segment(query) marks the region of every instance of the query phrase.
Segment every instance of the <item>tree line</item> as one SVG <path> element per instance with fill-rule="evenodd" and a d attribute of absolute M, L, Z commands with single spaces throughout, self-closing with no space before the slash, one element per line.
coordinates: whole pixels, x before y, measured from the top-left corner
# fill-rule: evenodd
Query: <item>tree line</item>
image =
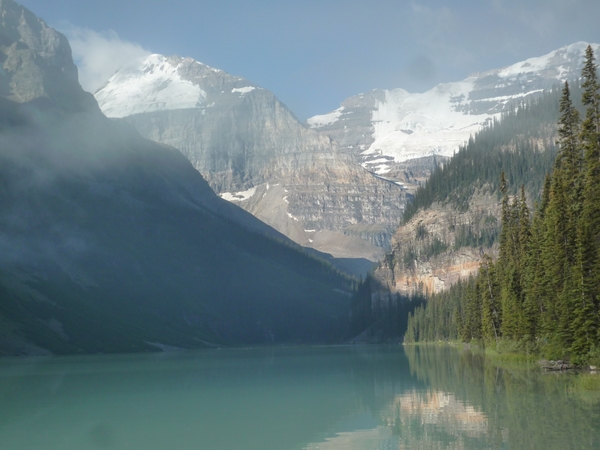
<path fill-rule="evenodd" d="M 543 188 L 544 176 L 552 167 L 556 154 L 555 144 L 553 139 L 558 115 L 555 105 L 560 97 L 560 89 L 557 87 L 530 100 L 522 100 L 512 105 L 502 115 L 500 120 L 495 119 L 473 137 L 448 161 L 438 166 L 426 183 L 417 190 L 413 199 L 406 207 L 403 217 L 403 223 L 408 223 L 418 210 L 429 207 L 435 202 L 450 203 L 460 211 L 467 211 L 471 198 L 478 190 L 485 187 L 492 192 L 498 192 L 498 168 L 503 167 L 512 193 L 516 192 L 521 184 L 525 184 L 526 191 L 537 197 Z"/>
<path fill-rule="evenodd" d="M 518 195 L 509 195 L 509 185 L 505 171 L 500 176 L 499 187 L 502 194 L 502 229 L 499 237 L 500 250 L 497 262 L 486 256 L 477 275 L 454 286 L 450 291 L 432 297 L 426 306 L 418 308 L 410 315 L 405 338 L 406 342 L 446 339 L 458 339 L 465 342 L 480 341 L 487 346 L 508 346 L 516 350 L 540 352 L 550 358 L 571 358 L 576 364 L 600 357 L 600 88 L 593 51 L 590 45 L 586 50 L 581 85 L 581 104 L 584 110 L 583 120 L 572 100 L 569 82 L 565 83 L 560 101 L 558 125 L 558 151 L 552 171 L 546 176 L 541 197 L 532 214 L 527 205 L 526 193 L 523 184 Z"/>

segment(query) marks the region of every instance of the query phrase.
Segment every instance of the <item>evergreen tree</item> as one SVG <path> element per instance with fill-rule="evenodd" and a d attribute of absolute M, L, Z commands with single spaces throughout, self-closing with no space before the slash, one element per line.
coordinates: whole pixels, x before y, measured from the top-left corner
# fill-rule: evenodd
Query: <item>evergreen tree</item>
<path fill-rule="evenodd" d="M 582 77 L 582 103 L 586 115 L 582 122 L 571 100 L 570 85 L 565 83 L 560 102 L 560 117 L 558 121 L 558 152 L 552 172 L 546 176 L 540 203 L 531 221 L 523 185 L 519 196 L 509 197 L 509 190 L 519 170 L 514 167 L 501 173 L 499 187 L 502 197 L 502 222 L 499 257 L 495 263 L 486 254 L 476 278 L 466 286 L 466 290 L 455 305 L 455 316 L 460 324 L 459 337 L 466 342 L 481 337 L 485 345 L 496 345 L 502 340 L 510 340 L 531 347 L 531 342 L 541 342 L 545 353 L 554 357 L 570 356 L 574 362 L 585 362 L 600 352 L 600 87 L 592 49 L 588 46 Z M 437 315 L 429 313 L 429 305 L 419 314 L 429 318 L 427 328 L 438 328 Z M 414 336 L 419 334 L 420 322 L 414 322 Z"/>
<path fill-rule="evenodd" d="M 573 106 L 570 96 L 569 83 L 565 82 L 560 104 L 560 115 L 558 130 L 559 137 L 558 141 L 559 151 L 555 165 L 555 170 L 560 169 L 562 188 L 565 193 L 567 220 L 564 238 L 565 245 L 568 249 L 566 254 L 569 264 L 575 265 L 575 251 L 577 235 L 577 223 L 581 214 L 582 204 L 583 174 L 583 161 L 579 138 L 580 118 L 577 109 Z"/>
<path fill-rule="evenodd" d="M 584 357 L 599 341 L 599 324 L 598 311 L 600 291 L 600 96 L 596 65 L 592 49 L 589 45 L 586 51 L 586 59 L 582 73 L 583 81 L 583 89 L 582 102 L 586 110 L 586 115 L 581 127 L 581 141 L 584 153 L 585 168 L 582 211 L 578 226 L 577 265 L 574 284 L 576 293 L 574 317 L 572 327 L 574 336 L 573 353 L 575 357 Z"/>
<path fill-rule="evenodd" d="M 502 319 L 501 315 L 499 287 L 494 264 L 489 255 L 484 255 L 484 259 L 480 268 L 479 281 L 480 285 L 482 316 L 482 337 L 485 343 L 497 342 L 501 336 L 501 323 Z"/>

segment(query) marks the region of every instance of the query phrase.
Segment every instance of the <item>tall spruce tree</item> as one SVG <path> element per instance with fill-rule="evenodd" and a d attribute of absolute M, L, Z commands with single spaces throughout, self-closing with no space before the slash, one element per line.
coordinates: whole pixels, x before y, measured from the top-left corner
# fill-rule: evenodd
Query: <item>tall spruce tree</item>
<path fill-rule="evenodd" d="M 573 355 L 577 358 L 584 357 L 599 341 L 599 327 L 600 321 L 598 316 L 600 291 L 600 91 L 594 54 L 590 45 L 586 52 L 586 59 L 582 73 L 583 83 L 582 103 L 586 109 L 586 115 L 581 127 L 581 144 L 583 148 L 585 168 L 582 211 L 578 225 L 577 244 L 577 265 L 574 275 L 574 283 L 576 294 L 572 327 L 574 338 L 572 349 Z"/>
<path fill-rule="evenodd" d="M 497 343 L 502 336 L 501 332 L 502 314 L 500 299 L 500 290 L 495 265 L 492 260 L 488 255 L 484 255 L 483 261 L 480 268 L 479 278 L 481 298 L 482 322 L 482 338 L 486 344 Z"/>

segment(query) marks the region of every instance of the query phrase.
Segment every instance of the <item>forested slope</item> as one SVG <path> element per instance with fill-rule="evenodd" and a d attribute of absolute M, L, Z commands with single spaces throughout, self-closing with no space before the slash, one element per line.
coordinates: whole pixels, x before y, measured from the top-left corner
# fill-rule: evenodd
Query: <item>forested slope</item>
<path fill-rule="evenodd" d="M 406 342 L 457 338 L 465 342 L 480 341 L 488 346 L 507 347 L 524 351 L 539 351 L 551 358 L 569 357 L 579 363 L 597 359 L 600 355 L 600 91 L 594 56 L 591 47 L 587 51 L 582 77 L 582 103 L 584 110 L 583 120 L 573 104 L 569 84 L 565 83 L 560 102 L 560 117 L 558 121 L 559 149 L 552 172 L 546 176 L 542 198 L 532 216 L 527 202 L 525 189 L 521 187 L 519 195 L 510 197 L 510 182 L 503 172 L 499 180 L 502 195 L 502 229 L 499 240 L 499 258 L 495 261 L 487 255 L 477 276 L 457 285 L 448 293 L 434 296 L 425 307 L 417 309 L 409 319 Z"/>
<path fill-rule="evenodd" d="M 393 239 L 392 251 L 380 266 L 376 275 L 396 291 L 408 296 L 418 292 L 439 292 L 476 272 L 485 252 L 496 254 L 499 235 L 501 210 L 499 186 L 499 174 L 503 169 L 507 177 L 510 195 L 515 194 L 519 186 L 524 185 L 529 199 L 539 198 L 546 174 L 550 169 L 556 155 L 556 125 L 560 92 L 557 88 L 528 101 L 516 104 L 498 121 L 494 122 L 473 137 L 448 161 L 437 168 L 425 185 L 418 189 L 412 202 L 407 206 L 403 221 Z"/>

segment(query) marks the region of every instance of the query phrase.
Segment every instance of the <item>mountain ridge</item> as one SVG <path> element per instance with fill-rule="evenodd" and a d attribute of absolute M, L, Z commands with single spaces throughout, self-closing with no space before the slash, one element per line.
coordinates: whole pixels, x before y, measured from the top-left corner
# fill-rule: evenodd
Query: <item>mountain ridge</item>
<path fill-rule="evenodd" d="M 143 139 L 130 125 L 104 117 L 92 95 L 83 91 L 74 74 L 68 41 L 35 15 L 12 0 L 0 0 L 0 77 L 3 88 L 0 97 L 0 355 L 101 353 L 158 351 L 162 348 L 198 348 L 214 345 L 327 342 L 334 341 L 343 333 L 353 281 L 321 259 L 302 251 L 284 236 L 236 206 L 219 198 L 189 161 L 175 148 Z M 41 56 L 43 48 L 55 49 Z"/>
<path fill-rule="evenodd" d="M 358 165 L 352 156 L 339 151 L 337 144 L 328 137 L 309 129 L 298 121 L 290 110 L 270 92 L 240 77 L 233 76 L 188 58 L 153 55 L 134 61 L 112 76 L 108 83 L 95 94 L 102 109 L 109 115 L 129 123 L 145 137 L 180 149 L 220 196 L 239 205 L 299 244 L 341 257 L 361 257 L 375 261 L 380 257 L 401 217 L 406 194 L 402 187 L 373 176 Z M 168 89 L 183 95 L 163 101 L 161 96 Z"/>
<path fill-rule="evenodd" d="M 398 177 L 398 166 L 408 165 L 410 170 L 410 161 L 417 158 L 450 157 L 474 134 L 495 119 L 515 102 L 540 93 L 559 83 L 579 77 L 583 53 L 588 43 L 578 42 L 561 48 L 539 57 L 534 57 L 500 69 L 493 69 L 472 74 L 462 81 L 443 83 L 423 93 L 410 93 L 403 89 L 377 90 L 357 95 L 344 100 L 339 108 L 327 114 L 314 116 L 307 120 L 307 124 L 338 141 L 342 150 L 356 156 L 364 167 L 373 172 L 403 182 L 403 176 Z M 597 50 L 600 45 L 590 44 Z"/>

